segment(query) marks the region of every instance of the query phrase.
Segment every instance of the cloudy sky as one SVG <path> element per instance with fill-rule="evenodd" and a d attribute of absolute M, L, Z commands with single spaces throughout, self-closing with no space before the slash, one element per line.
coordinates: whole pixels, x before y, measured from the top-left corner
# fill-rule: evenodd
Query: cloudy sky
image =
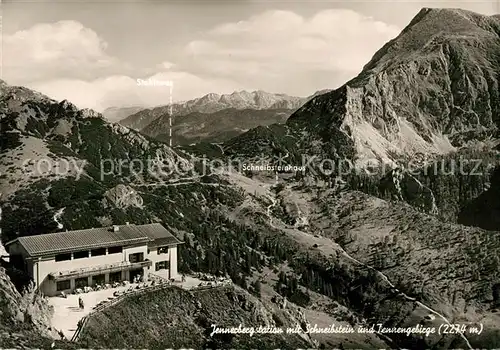
<path fill-rule="evenodd" d="M 186 100 L 210 93 L 230 93 L 236 90 L 260 90 L 306 96 L 324 88 L 336 88 L 359 73 L 363 66 L 384 43 L 396 36 L 422 7 L 458 7 L 490 15 L 500 12 L 496 1 L 330 1 L 279 1 L 223 0 L 173 1 L 136 1 L 132 0 L 110 1 L 57 0 L 47 1 L 3 0 L 2 77 L 7 83 L 31 87 L 59 100 L 67 99 L 82 107 L 89 107 L 101 111 L 109 106 L 159 105 L 168 103 L 170 91 L 168 87 L 137 86 L 137 79 L 151 79 L 173 82 L 173 101 Z"/>

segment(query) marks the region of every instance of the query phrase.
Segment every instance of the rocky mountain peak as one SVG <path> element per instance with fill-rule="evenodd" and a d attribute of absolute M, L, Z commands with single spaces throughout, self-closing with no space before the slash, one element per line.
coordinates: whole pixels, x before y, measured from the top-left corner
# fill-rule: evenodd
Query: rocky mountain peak
<path fill-rule="evenodd" d="M 93 110 L 88 108 L 85 108 L 81 110 L 82 116 L 84 118 L 99 118 L 103 119 L 104 118 L 103 115 Z"/>
<path fill-rule="evenodd" d="M 408 60 L 418 59 L 418 56 L 439 50 L 448 45 L 465 45 L 483 49 L 488 40 L 497 40 L 500 32 L 500 19 L 494 16 L 487 16 L 460 9 L 423 8 L 404 29 L 397 37 L 390 41 L 377 52 L 364 68 L 363 72 L 372 70 L 381 71 L 386 68 L 389 63 L 399 64 L 403 59 Z"/>
<path fill-rule="evenodd" d="M 75 105 L 68 101 L 68 100 L 65 99 L 61 101 L 59 105 L 64 109 L 70 111 L 77 111 L 78 109 Z"/>
<path fill-rule="evenodd" d="M 200 100 L 208 102 L 209 101 L 218 101 L 220 99 L 220 95 L 215 93 L 210 93 L 202 97 L 201 98 Z"/>
<path fill-rule="evenodd" d="M 289 118 L 288 124 L 305 125 L 319 137 L 329 152 L 340 147 L 338 139 L 343 139 L 342 144 L 349 144 L 357 160 L 370 159 L 390 163 L 417 153 L 448 153 L 473 137 L 483 138 L 496 132 L 499 121 L 500 97 L 498 91 L 500 36 L 500 23 L 498 18 L 455 9 L 422 9 L 401 34 L 380 48 L 358 76 L 336 90 L 313 98 Z"/>

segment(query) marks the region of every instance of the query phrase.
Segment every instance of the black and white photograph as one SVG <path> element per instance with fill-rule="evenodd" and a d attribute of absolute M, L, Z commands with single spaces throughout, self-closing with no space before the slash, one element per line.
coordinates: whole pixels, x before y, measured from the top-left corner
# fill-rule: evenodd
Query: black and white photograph
<path fill-rule="evenodd" d="M 343 349 L 498 349 L 500 340 L 500 1 L 322 0 L 0 0 L 0 349 L 231 349 L 254 350 Z"/>

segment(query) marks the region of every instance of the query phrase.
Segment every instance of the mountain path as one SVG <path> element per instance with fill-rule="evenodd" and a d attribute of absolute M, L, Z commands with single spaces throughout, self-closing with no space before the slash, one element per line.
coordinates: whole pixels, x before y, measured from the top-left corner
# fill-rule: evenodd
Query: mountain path
<path fill-rule="evenodd" d="M 449 326 L 453 326 L 453 324 L 442 314 L 413 297 L 409 296 L 395 287 L 395 286 L 385 274 L 370 266 L 349 255 L 339 244 L 334 241 L 327 239 L 332 247 L 335 247 L 343 256 L 357 264 L 373 271 L 387 283 L 394 291 L 407 300 L 415 303 L 421 307 L 427 310 L 441 319 Z M 309 242 L 313 242 L 319 239 L 312 234 L 293 228 L 288 228 L 286 224 L 282 224 L 286 227 L 281 227 L 274 225 L 272 216 L 270 215 L 271 209 L 277 204 L 277 200 L 269 195 L 268 197 L 273 203 L 267 207 L 267 215 L 269 219 L 271 227 L 281 231 L 286 230 L 294 230 L 296 235 L 298 233 L 306 237 Z M 474 349 L 465 335 L 459 330 L 457 330 L 457 334 L 464 340 L 470 350 Z M 273 194 L 272 190 L 270 194 Z"/>

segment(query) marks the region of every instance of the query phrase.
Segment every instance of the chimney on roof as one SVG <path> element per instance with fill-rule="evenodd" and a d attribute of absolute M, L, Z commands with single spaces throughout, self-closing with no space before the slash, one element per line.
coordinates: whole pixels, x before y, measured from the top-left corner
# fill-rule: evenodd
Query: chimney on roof
<path fill-rule="evenodd" d="M 115 225 L 113 225 L 113 232 L 118 232 L 119 230 L 119 226 Z"/>

